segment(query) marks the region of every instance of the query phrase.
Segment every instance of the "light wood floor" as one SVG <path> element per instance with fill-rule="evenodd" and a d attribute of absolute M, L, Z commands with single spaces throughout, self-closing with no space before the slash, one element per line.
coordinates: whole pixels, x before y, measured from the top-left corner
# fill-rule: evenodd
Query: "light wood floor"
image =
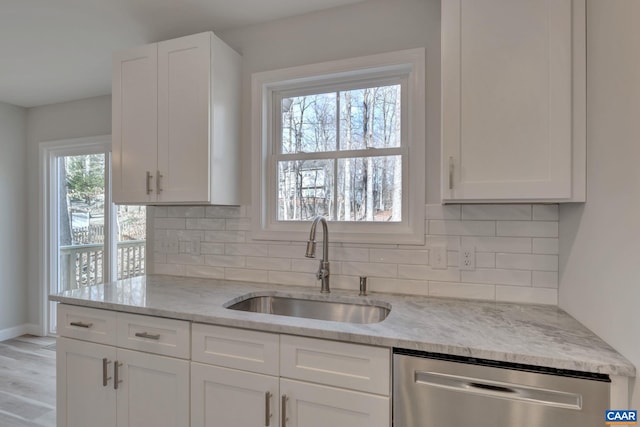
<path fill-rule="evenodd" d="M 23 336 L 12 340 L 0 342 L 0 427 L 55 427 L 55 403 L 56 399 L 55 386 L 56 363 L 55 358 L 55 339 L 46 337 Z"/>

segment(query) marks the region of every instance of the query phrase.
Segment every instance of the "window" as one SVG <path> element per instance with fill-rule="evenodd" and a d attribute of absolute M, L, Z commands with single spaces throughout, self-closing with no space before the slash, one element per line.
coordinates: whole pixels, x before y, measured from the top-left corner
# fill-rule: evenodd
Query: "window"
<path fill-rule="evenodd" d="M 405 51 L 253 74 L 253 140 L 259 142 L 254 153 L 254 238 L 281 240 L 302 240 L 308 229 L 308 222 L 318 215 L 325 216 L 330 222 L 332 240 L 347 242 L 424 243 L 424 121 L 424 50 L 417 49 Z"/>

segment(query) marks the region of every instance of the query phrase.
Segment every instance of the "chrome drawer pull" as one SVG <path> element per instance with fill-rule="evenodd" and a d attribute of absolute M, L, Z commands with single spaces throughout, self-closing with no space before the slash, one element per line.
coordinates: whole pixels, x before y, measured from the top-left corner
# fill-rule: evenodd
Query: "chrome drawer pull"
<path fill-rule="evenodd" d="M 108 377 L 108 365 L 112 362 L 107 359 L 108 358 L 103 358 L 102 362 L 103 364 L 103 387 L 104 387 L 108 385 L 108 381 L 113 377 Z"/>
<path fill-rule="evenodd" d="M 114 388 L 116 391 L 119 387 L 119 384 L 123 382 L 123 380 L 119 379 L 119 367 L 123 366 L 124 365 L 116 360 L 114 364 Z"/>
<path fill-rule="evenodd" d="M 154 340 L 159 340 L 160 338 L 160 334 L 150 334 L 146 332 L 136 332 L 135 335 L 136 337 Z"/>
<path fill-rule="evenodd" d="M 70 322 L 70 325 L 73 326 L 84 328 L 90 328 L 94 325 L 91 323 L 85 323 L 78 321 L 76 322 Z"/>
<path fill-rule="evenodd" d="M 286 405 L 287 399 L 288 399 L 286 395 L 282 395 L 281 400 L 281 427 L 286 427 L 286 423 L 288 419 L 286 416 Z"/>
<path fill-rule="evenodd" d="M 270 409 L 270 399 L 272 395 L 268 390 L 265 394 L 265 426 L 268 427 L 270 426 L 270 420 L 271 416 Z"/>

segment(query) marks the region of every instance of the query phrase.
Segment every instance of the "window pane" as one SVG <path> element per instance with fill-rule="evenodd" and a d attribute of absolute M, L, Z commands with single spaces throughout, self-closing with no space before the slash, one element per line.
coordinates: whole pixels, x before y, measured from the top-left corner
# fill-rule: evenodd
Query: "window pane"
<path fill-rule="evenodd" d="M 375 221 L 398 222 L 402 220 L 401 204 L 402 200 L 402 163 L 401 156 L 385 156 L 381 157 L 350 158 L 338 160 L 338 178 L 337 189 L 338 193 L 337 210 L 337 221 Z"/>
<path fill-rule="evenodd" d="M 93 155 L 67 156 L 58 158 L 59 183 L 58 194 L 58 228 L 59 272 L 58 291 L 78 288 L 78 287 L 102 283 L 104 279 L 104 222 L 105 212 L 104 199 L 105 157 L 103 153 Z"/>
<path fill-rule="evenodd" d="M 122 205 L 117 207 L 117 263 L 118 267 L 117 271 L 118 279 L 122 279 L 137 276 L 144 275 L 145 271 L 146 217 L 146 206 L 132 206 Z"/>
<path fill-rule="evenodd" d="M 340 150 L 354 150 L 372 148 L 380 148 L 399 147 L 401 143 L 401 85 L 396 85 L 360 89 L 340 92 L 340 103 L 341 107 L 340 118 L 341 133 L 340 138 Z"/>
<path fill-rule="evenodd" d="M 333 190 L 334 160 L 310 160 L 306 161 L 284 161 L 278 162 L 278 221 L 297 220 L 309 220 L 318 215 L 326 216 L 331 220 L 333 207 Z"/>
<path fill-rule="evenodd" d="M 305 96 L 284 98 L 281 103 L 281 121 L 282 132 L 280 153 L 286 154 L 291 153 L 307 153 L 331 151 L 336 150 L 336 92 Z"/>

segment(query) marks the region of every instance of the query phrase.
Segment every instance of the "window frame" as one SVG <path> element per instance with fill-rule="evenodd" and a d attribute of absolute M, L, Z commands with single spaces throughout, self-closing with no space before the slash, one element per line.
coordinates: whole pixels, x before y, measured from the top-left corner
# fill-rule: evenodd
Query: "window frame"
<path fill-rule="evenodd" d="M 425 88 L 424 84 L 425 56 L 424 49 L 420 48 L 257 73 L 252 75 L 252 122 L 253 160 L 252 189 L 253 195 L 252 238 L 256 240 L 282 240 L 289 241 L 306 240 L 310 221 L 278 221 L 277 216 L 277 165 L 279 125 L 274 125 L 280 118 L 274 116 L 274 112 L 279 110 L 279 99 L 288 93 L 318 93 L 326 88 L 332 90 L 349 89 L 378 82 L 381 86 L 390 82 L 401 85 L 402 100 L 401 147 L 385 149 L 395 150 L 402 155 L 402 222 L 374 222 L 330 221 L 331 241 L 350 243 L 424 244 L 425 238 L 424 210 L 425 196 Z M 362 155 L 369 150 L 351 150 L 359 153 L 358 157 L 376 157 Z"/>

